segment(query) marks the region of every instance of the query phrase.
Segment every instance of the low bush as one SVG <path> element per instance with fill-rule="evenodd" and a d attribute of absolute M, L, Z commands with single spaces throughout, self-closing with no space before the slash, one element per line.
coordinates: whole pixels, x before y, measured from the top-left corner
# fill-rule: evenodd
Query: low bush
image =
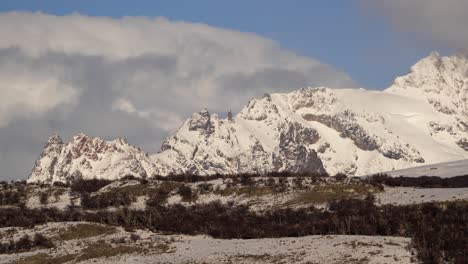
<path fill-rule="evenodd" d="M 93 179 L 87 180 L 81 179 L 73 182 L 70 187 L 72 192 L 83 193 L 90 193 L 97 192 L 97 191 L 111 183 L 111 181 L 102 179 Z"/>
<path fill-rule="evenodd" d="M 20 192 L 13 190 L 6 190 L 8 191 L 4 191 L 0 192 L 0 205 L 16 205 L 20 203 L 21 201 L 22 194 Z"/>
<path fill-rule="evenodd" d="M 192 202 L 197 199 L 197 193 L 193 191 L 191 187 L 186 185 L 182 185 L 178 188 L 177 193 L 182 197 L 182 201 L 187 202 Z"/>
<path fill-rule="evenodd" d="M 41 234 L 37 233 L 32 239 L 27 235 L 22 236 L 21 238 L 16 241 L 11 240 L 7 243 L 0 243 L 0 254 L 13 253 L 21 252 L 22 251 L 26 251 L 37 248 L 49 248 L 53 247 L 53 243 L 47 238 Z"/>
<path fill-rule="evenodd" d="M 135 199 L 135 197 L 133 197 L 127 193 L 123 192 L 104 192 L 96 195 L 91 195 L 87 193 L 82 193 L 81 198 L 81 206 L 85 209 L 101 209 L 111 207 L 129 206 Z"/>
<path fill-rule="evenodd" d="M 49 193 L 47 192 L 41 192 L 39 195 L 39 200 L 42 205 L 46 205 L 48 202 L 49 197 Z"/>

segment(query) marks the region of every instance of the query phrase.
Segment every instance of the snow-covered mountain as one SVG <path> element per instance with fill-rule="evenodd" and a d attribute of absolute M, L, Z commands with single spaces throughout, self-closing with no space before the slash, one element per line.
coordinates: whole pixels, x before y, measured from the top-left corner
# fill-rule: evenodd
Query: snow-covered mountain
<path fill-rule="evenodd" d="M 43 182 L 70 181 L 81 178 L 88 179 L 97 178 L 114 179 L 118 179 L 128 175 L 139 177 L 147 177 L 157 173 L 155 166 L 148 155 L 137 148 L 129 145 L 125 140 L 120 138 L 112 141 L 105 141 L 99 138 L 91 137 L 82 134 L 78 134 L 68 143 L 63 143 L 61 138 L 57 134 L 50 137 L 40 157 L 35 164 L 28 182 Z"/>
<path fill-rule="evenodd" d="M 303 171 L 337 173 L 341 172 L 353 175 L 360 175 L 468 158 L 468 59 L 461 55 L 442 57 L 435 52 L 414 65 L 409 74 L 397 78 L 392 86 L 383 91 L 372 91 L 360 89 L 303 88 L 290 93 L 266 94 L 261 98 L 251 100 L 237 115 L 222 118 L 205 110 L 194 114 L 171 136 L 163 143 L 160 152 L 149 157 L 126 144 L 108 143 L 103 144 L 118 144 L 119 153 L 90 149 L 91 153 L 98 152 L 98 158 L 91 161 L 81 155 L 66 154 L 80 141 L 75 138 L 68 144 L 51 147 L 51 139 L 34 169 L 29 181 L 64 180 L 77 175 L 116 178 L 128 174 L 140 176 L 154 174 L 163 175 L 186 172 L 200 174 L 282 171 Z M 89 164 L 81 169 L 82 163 Z"/>

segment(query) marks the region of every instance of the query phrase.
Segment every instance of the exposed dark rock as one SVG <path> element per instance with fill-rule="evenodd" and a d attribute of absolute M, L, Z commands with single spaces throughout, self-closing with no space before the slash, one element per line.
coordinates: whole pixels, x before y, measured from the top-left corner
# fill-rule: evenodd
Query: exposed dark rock
<path fill-rule="evenodd" d="M 319 122 L 339 132 L 342 137 L 346 138 L 350 138 L 355 144 L 359 149 L 370 151 L 380 148 L 375 139 L 368 135 L 366 131 L 358 124 L 355 121 L 354 115 L 350 111 L 346 111 L 341 114 L 332 116 L 307 114 L 303 115 L 304 120 L 313 121 Z"/>
<path fill-rule="evenodd" d="M 331 148 L 330 147 L 330 144 L 328 143 L 324 143 L 326 144 L 321 145 L 319 149 L 316 151 L 319 153 L 325 153 L 327 149 Z"/>
<path fill-rule="evenodd" d="M 275 170 L 280 171 L 280 170 L 294 172 L 304 172 L 325 173 L 325 170 L 321 161 L 314 150 L 308 150 L 304 145 L 305 142 L 312 144 L 318 141 L 319 137 L 317 132 L 313 129 L 304 127 L 297 123 L 291 123 L 285 131 L 281 133 L 279 146 L 272 156 L 272 164 Z"/>
<path fill-rule="evenodd" d="M 209 112 L 205 109 L 204 109 L 198 113 L 194 113 L 191 118 L 189 122 L 189 131 L 193 131 L 197 130 L 207 134 L 211 134 L 214 130 L 214 126 L 211 122 L 211 118 Z"/>
<path fill-rule="evenodd" d="M 466 151 L 468 151 L 468 139 L 461 139 L 456 142 L 456 143 L 458 146 Z"/>
<path fill-rule="evenodd" d="M 280 140 L 286 141 L 299 142 L 303 144 L 313 144 L 317 142 L 320 138 L 319 134 L 318 133 L 315 129 L 301 125 L 300 123 L 289 123 L 287 126 L 287 130 L 282 133 L 281 136 Z"/>

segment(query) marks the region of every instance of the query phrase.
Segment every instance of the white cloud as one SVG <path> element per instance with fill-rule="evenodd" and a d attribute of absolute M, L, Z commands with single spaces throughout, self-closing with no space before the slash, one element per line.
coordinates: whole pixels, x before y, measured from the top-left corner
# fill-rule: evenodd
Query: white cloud
<path fill-rule="evenodd" d="M 131 102 L 124 98 L 121 98 L 117 99 L 113 102 L 112 107 L 115 110 L 117 110 L 131 114 L 136 112 L 136 108 L 135 107 Z"/>
<path fill-rule="evenodd" d="M 82 16 L 77 14 L 66 16 L 55 16 L 38 13 L 0 13 L 0 149 L 0 167 L 12 177 L 25 177 L 33 161 L 28 158 L 20 165 L 11 165 L 12 155 L 28 153 L 28 157 L 39 155 L 42 145 L 48 134 L 56 130 L 67 137 L 78 131 L 105 137 L 123 136 L 149 151 L 155 151 L 165 136 L 179 126 L 183 120 L 194 112 L 206 107 L 212 112 L 224 112 L 229 109 L 238 110 L 253 96 L 260 96 L 267 92 L 286 91 L 308 85 L 314 86 L 349 87 L 355 86 L 353 80 L 346 74 L 314 59 L 300 56 L 282 48 L 273 41 L 253 34 L 217 28 L 202 24 L 170 21 L 164 18 L 129 17 L 118 19 Z M 19 151 L 1 153 L 5 149 L 18 148 L 23 142 L 30 142 Z"/>
<path fill-rule="evenodd" d="M 394 26 L 399 30 L 414 34 L 418 37 L 435 41 L 447 45 L 451 48 L 464 49 L 468 47 L 468 31 L 465 29 L 468 24 L 468 1 L 464 0 L 390 0 L 386 1 L 364 0 L 359 0 L 368 12 L 377 14 L 389 19 Z"/>
<path fill-rule="evenodd" d="M 5 125 L 13 119 L 20 117 L 34 116 L 38 117 L 53 108 L 61 104 L 71 104 L 78 96 L 77 92 L 69 85 L 56 78 L 56 76 L 49 74 L 37 65 L 25 64 L 18 64 L 16 60 L 9 58 L 2 52 L 0 55 L 0 89 L 1 93 L 0 100 L 0 127 Z"/>

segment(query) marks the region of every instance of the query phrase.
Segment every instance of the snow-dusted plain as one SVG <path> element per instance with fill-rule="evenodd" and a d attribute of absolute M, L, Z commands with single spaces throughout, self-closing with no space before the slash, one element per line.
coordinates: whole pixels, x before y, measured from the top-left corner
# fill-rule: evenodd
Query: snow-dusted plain
<path fill-rule="evenodd" d="M 10 239 L 18 239 L 25 234 L 32 236 L 37 233 L 53 238 L 56 247 L 51 249 L 39 249 L 18 254 L 0 255 L 0 264 L 13 263 L 49 263 L 53 260 L 74 263 L 183 263 L 335 263 L 415 263 L 415 253 L 410 246 L 410 239 L 401 237 L 357 236 L 309 236 L 294 238 L 277 238 L 242 240 L 235 239 L 229 240 L 215 239 L 205 236 L 163 235 L 144 230 L 135 230 L 129 233 L 121 228 L 108 227 L 82 222 L 73 223 L 53 223 L 37 226 L 33 229 L 9 228 L 0 228 L 0 242 L 6 242 Z M 84 228 L 93 229 L 93 233 L 89 232 L 80 236 L 79 230 Z M 79 234 L 74 237 L 66 233 L 70 228 Z"/>
<path fill-rule="evenodd" d="M 467 159 L 468 151 L 468 59 L 462 55 L 442 57 L 435 52 L 413 65 L 407 75 L 396 78 L 392 86 L 383 91 L 372 91 L 361 89 L 304 88 L 288 93 L 277 93 L 251 100 L 237 115 L 222 118 L 205 110 L 194 114 L 171 136 L 163 143 L 159 153 L 149 155 L 121 140 L 107 141 L 82 135 L 75 136 L 69 143 L 63 143 L 56 137 L 50 139 L 42 155 L 35 165 L 29 181 L 36 182 L 67 181 L 77 178 L 97 178 L 117 179 L 129 174 L 138 177 L 184 173 L 190 173 L 203 175 L 219 173 L 232 174 L 248 172 L 295 171 L 326 172 L 330 174 L 343 173 L 350 175 L 365 175 L 436 163 Z"/>
<path fill-rule="evenodd" d="M 384 204 L 403 205 L 414 204 L 418 204 L 430 202 L 464 201 L 468 201 L 468 188 L 425 188 L 403 187 L 385 187 L 385 191 L 375 194 L 377 204 L 383 205 Z"/>
<path fill-rule="evenodd" d="M 410 177 L 431 176 L 435 176 L 443 178 L 447 178 L 452 177 L 468 175 L 468 160 L 460 160 L 457 161 L 442 163 L 428 165 L 399 170 L 390 171 L 385 173 L 392 176 L 396 177 L 401 176 Z"/>

